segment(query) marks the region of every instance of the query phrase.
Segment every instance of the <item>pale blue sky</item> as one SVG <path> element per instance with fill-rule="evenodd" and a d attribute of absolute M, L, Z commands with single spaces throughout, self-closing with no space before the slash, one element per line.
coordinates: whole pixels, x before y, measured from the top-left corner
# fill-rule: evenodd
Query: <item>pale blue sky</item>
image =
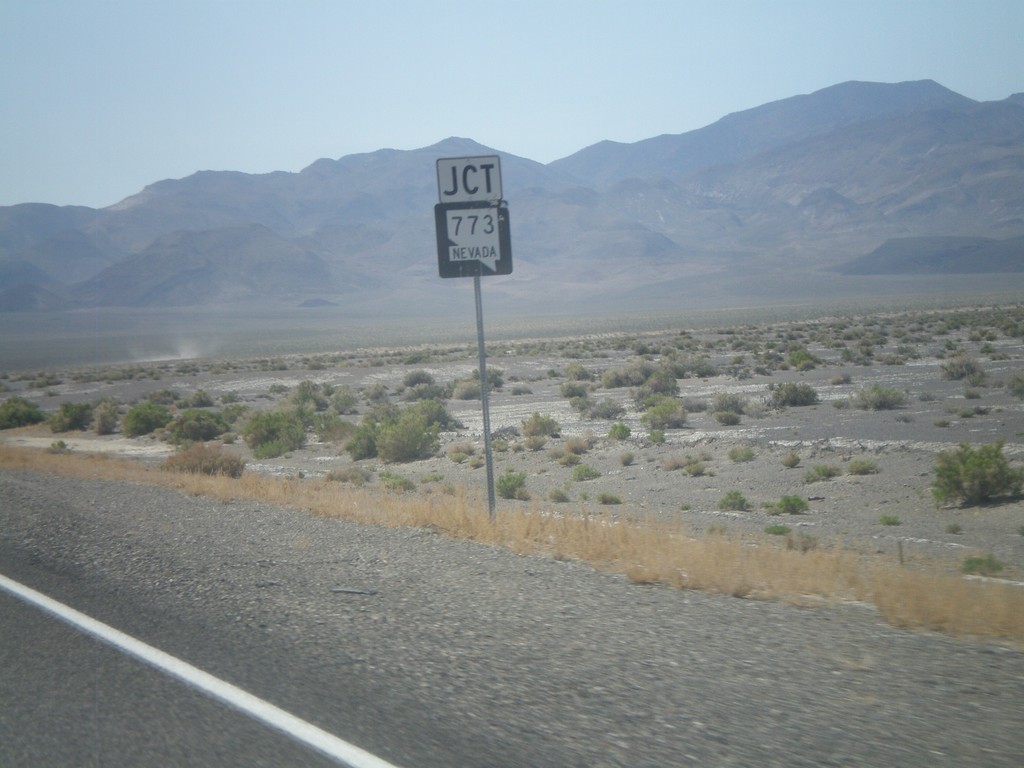
<path fill-rule="evenodd" d="M 892 82 L 930 78 L 974 100 L 999 100 L 1024 89 L 1024 0 L 713 0 L 504 0 L 391 0 L 0 0 L 0 205 L 28 202 L 108 206 L 159 179 L 183 177 L 197 170 L 298 171 L 315 160 L 385 148 L 416 149 L 454 135 L 547 163 L 606 138 L 626 142 L 699 128 L 727 114 L 848 80 Z"/>

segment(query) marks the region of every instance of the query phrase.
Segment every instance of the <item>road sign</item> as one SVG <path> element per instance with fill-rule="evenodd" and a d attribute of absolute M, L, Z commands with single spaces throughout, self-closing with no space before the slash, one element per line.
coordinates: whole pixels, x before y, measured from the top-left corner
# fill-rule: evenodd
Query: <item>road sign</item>
<path fill-rule="evenodd" d="M 465 202 L 461 203 L 442 203 L 435 206 L 435 218 L 439 272 L 441 278 L 505 275 L 512 273 L 512 265 L 508 208 L 488 202 Z"/>
<path fill-rule="evenodd" d="M 497 202 L 502 199 L 500 160 L 499 156 L 476 156 L 478 157 L 444 158 L 436 160 L 439 197 L 440 203 L 453 203 L 487 201 Z"/>

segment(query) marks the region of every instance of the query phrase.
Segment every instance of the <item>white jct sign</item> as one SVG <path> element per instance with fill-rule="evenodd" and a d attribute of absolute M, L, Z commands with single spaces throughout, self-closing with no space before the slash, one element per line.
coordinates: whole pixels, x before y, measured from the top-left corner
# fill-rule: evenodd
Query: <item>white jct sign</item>
<path fill-rule="evenodd" d="M 444 158 L 436 160 L 438 181 L 439 203 L 447 203 L 489 201 L 497 201 L 502 199 L 500 160 L 499 156 L 478 156 L 480 157 Z"/>

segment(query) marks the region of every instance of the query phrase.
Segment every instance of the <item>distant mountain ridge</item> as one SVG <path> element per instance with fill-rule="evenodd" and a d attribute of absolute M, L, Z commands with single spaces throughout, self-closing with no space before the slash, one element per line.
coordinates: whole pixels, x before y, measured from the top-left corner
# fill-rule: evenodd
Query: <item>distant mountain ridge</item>
<path fill-rule="evenodd" d="M 996 102 L 977 103 L 930 81 L 893 84 L 850 82 L 738 112 L 701 129 L 624 144 L 604 141 L 546 165 L 454 136 L 424 149 L 379 151 L 316 161 L 297 173 L 198 172 L 186 178 L 160 181 L 106 209 L 28 204 L 0 208 L 0 311 L 116 306 L 165 307 L 274 301 L 294 305 L 428 306 L 439 298 L 432 209 L 437 199 L 435 159 L 498 153 L 511 212 L 514 273 L 493 281 L 491 290 L 528 308 L 612 300 L 642 307 L 645 295 L 669 297 L 672 286 L 748 277 L 755 293 L 764 275 L 801 269 L 832 282 L 863 274 L 950 273 L 949 263 L 919 256 L 926 238 L 959 238 L 990 244 L 1000 255 L 957 263 L 980 271 L 1024 271 L 1024 93 Z"/>

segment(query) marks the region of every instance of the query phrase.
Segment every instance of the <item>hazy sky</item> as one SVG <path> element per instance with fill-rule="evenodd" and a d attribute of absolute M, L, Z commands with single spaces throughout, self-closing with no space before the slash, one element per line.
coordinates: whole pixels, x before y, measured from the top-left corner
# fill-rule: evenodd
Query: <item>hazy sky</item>
<path fill-rule="evenodd" d="M 488 146 L 545 163 L 605 139 L 627 142 L 699 128 L 735 111 L 849 80 L 894 82 L 929 78 L 975 100 L 999 100 L 1024 89 L 1024 0 L 612 0 L 358 0 L 0 0 L 0 205 L 29 202 L 107 206 L 160 179 L 186 176 L 197 170 L 298 171 L 317 159 L 390 148 L 416 149 L 450 136 L 470 137 Z"/>

